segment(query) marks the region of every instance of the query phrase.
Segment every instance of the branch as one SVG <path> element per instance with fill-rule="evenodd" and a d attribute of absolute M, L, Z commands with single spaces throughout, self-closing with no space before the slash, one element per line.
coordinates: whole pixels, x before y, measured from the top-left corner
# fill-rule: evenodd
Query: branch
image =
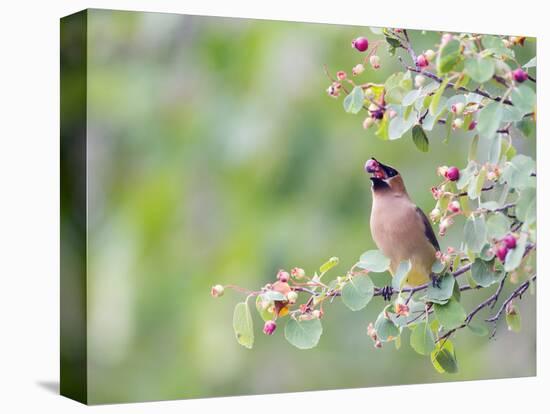
<path fill-rule="evenodd" d="M 496 330 L 496 325 L 498 321 L 504 312 L 508 304 L 517 297 L 521 298 L 524 292 L 527 290 L 531 283 L 536 281 L 536 274 L 535 274 L 517 287 L 502 304 L 501 306 L 495 315 L 487 319 L 485 321 L 496 324 L 490 336 L 490 338 L 494 337 Z"/>
<path fill-rule="evenodd" d="M 491 186 L 484 187 L 480 190 L 483 191 L 489 191 L 493 189 L 494 187 L 494 185 L 489 185 Z M 468 194 L 468 192 L 462 192 L 457 194 L 457 197 L 461 197 L 469 195 Z"/>
<path fill-rule="evenodd" d="M 493 308 L 496 304 L 504 286 L 507 275 L 506 273 L 494 294 L 492 295 L 473 309 L 466 317 L 464 323 L 456 328 L 450 330 L 443 335 L 436 339 L 436 343 L 449 337 L 458 330 L 466 327 L 477 313 L 486 307 L 489 307 Z M 496 315 L 486 320 L 488 322 L 495 322 L 499 319 L 507 304 L 513 300 L 514 298 L 522 295 L 528 287 L 531 281 L 535 281 L 536 274 L 515 289 L 509 297 L 504 302 Z M 529 253 L 535 246 L 534 244 L 529 244 L 526 248 L 523 257 L 527 256 Z M 491 339 L 496 332 L 496 326 L 490 337 Z"/>
<path fill-rule="evenodd" d="M 497 303 L 499 296 L 502 291 L 507 274 L 505 274 L 498 287 L 494 294 L 492 295 L 473 309 L 466 317 L 464 323 L 456 328 L 450 330 L 436 340 L 436 343 L 447 338 L 453 334 L 457 330 L 466 327 L 477 313 L 486 307 L 493 306 Z"/>
<path fill-rule="evenodd" d="M 419 73 L 439 83 L 443 83 L 444 79 L 429 71 L 418 68 L 416 64 L 416 55 L 414 52 L 408 39 L 408 36 L 405 31 L 406 40 L 406 44 L 403 44 L 402 38 L 398 38 L 401 42 L 402 49 L 406 49 L 414 63 L 415 67 L 406 64 L 400 56 L 398 56 L 398 59 L 406 69 L 412 72 Z M 459 91 L 469 93 L 474 93 L 482 96 L 497 102 L 502 102 L 513 107 L 513 103 L 508 98 L 504 99 L 501 97 L 493 97 L 488 93 L 478 87 L 476 89 L 472 90 L 462 86 L 458 86 L 454 83 L 448 82 L 445 88 L 452 88 Z"/>

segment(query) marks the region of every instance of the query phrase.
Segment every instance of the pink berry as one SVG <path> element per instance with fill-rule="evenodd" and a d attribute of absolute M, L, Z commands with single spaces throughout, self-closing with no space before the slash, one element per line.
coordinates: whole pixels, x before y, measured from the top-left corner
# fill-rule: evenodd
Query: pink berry
<path fill-rule="evenodd" d="M 267 335 L 272 335 L 276 329 L 277 326 L 275 321 L 270 320 L 270 321 L 265 322 L 263 329 L 263 333 Z"/>
<path fill-rule="evenodd" d="M 509 234 L 504 237 L 503 241 L 507 249 L 514 249 L 516 246 L 516 238 L 511 234 Z"/>
<path fill-rule="evenodd" d="M 279 281 L 283 283 L 287 283 L 289 281 L 290 277 L 289 273 L 283 270 L 279 270 L 278 274 L 277 272 L 277 277 Z"/>
<path fill-rule="evenodd" d="M 446 172 L 446 178 L 451 181 L 456 181 L 459 179 L 460 173 L 458 168 L 454 166 L 451 167 L 450 166 Z"/>
<path fill-rule="evenodd" d="M 498 247 L 496 254 L 498 258 L 501 262 L 504 262 L 506 258 L 506 256 L 508 252 L 508 248 L 504 245 Z"/>
<path fill-rule="evenodd" d="M 417 57 L 416 62 L 417 66 L 421 68 L 427 67 L 429 64 L 429 62 L 427 58 L 424 54 L 421 54 Z"/>
<path fill-rule="evenodd" d="M 477 125 L 477 122 L 476 121 L 472 121 L 469 125 L 468 127 L 468 131 L 469 129 L 470 131 L 475 129 Z"/>
<path fill-rule="evenodd" d="M 526 72 L 520 68 L 518 68 L 512 72 L 512 75 L 515 81 L 519 83 L 521 83 L 527 80 L 528 79 L 528 75 L 527 72 Z"/>
<path fill-rule="evenodd" d="M 361 52 L 363 52 L 367 50 L 369 45 L 368 39 L 364 37 L 359 37 L 355 39 L 354 39 L 351 44 L 353 48 Z"/>
<path fill-rule="evenodd" d="M 379 165 L 377 161 L 373 159 L 370 159 L 366 162 L 365 167 L 365 171 L 368 173 L 374 173 L 378 171 L 379 169 Z"/>
<path fill-rule="evenodd" d="M 461 212 L 460 211 L 460 204 L 458 201 L 454 200 L 453 201 L 449 203 L 448 208 L 449 211 L 453 213 Z"/>

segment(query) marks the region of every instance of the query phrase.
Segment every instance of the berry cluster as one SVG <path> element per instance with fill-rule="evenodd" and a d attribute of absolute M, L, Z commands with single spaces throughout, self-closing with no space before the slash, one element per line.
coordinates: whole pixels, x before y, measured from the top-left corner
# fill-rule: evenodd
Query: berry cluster
<path fill-rule="evenodd" d="M 512 234 L 507 234 L 498 244 L 496 247 L 496 255 L 501 262 L 505 262 L 507 254 L 510 252 L 508 251 L 515 249 L 517 245 L 516 237 Z"/>

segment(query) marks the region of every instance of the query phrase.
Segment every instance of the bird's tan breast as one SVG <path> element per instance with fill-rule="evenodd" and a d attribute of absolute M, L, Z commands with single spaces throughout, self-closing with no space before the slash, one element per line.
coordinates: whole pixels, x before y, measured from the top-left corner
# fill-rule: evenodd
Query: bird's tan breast
<path fill-rule="evenodd" d="M 435 249 L 426 237 L 424 225 L 416 210 L 416 205 L 406 196 L 397 197 L 391 194 L 374 197 L 370 221 L 372 236 L 379 249 L 391 260 L 392 270 L 402 261 L 411 260 L 415 267 L 419 267 L 428 273 L 435 258 Z"/>

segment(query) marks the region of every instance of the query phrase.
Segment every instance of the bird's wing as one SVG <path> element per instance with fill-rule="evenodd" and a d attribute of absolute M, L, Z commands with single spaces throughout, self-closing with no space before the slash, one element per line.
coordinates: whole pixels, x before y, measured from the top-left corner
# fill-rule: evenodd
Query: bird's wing
<path fill-rule="evenodd" d="M 421 219 L 424 225 L 424 231 L 425 235 L 430 242 L 436 250 L 436 251 L 440 251 L 440 247 L 437 239 L 432 228 L 431 224 L 429 220 L 422 210 L 418 207 L 416 207 L 416 211 L 419 216 Z"/>

